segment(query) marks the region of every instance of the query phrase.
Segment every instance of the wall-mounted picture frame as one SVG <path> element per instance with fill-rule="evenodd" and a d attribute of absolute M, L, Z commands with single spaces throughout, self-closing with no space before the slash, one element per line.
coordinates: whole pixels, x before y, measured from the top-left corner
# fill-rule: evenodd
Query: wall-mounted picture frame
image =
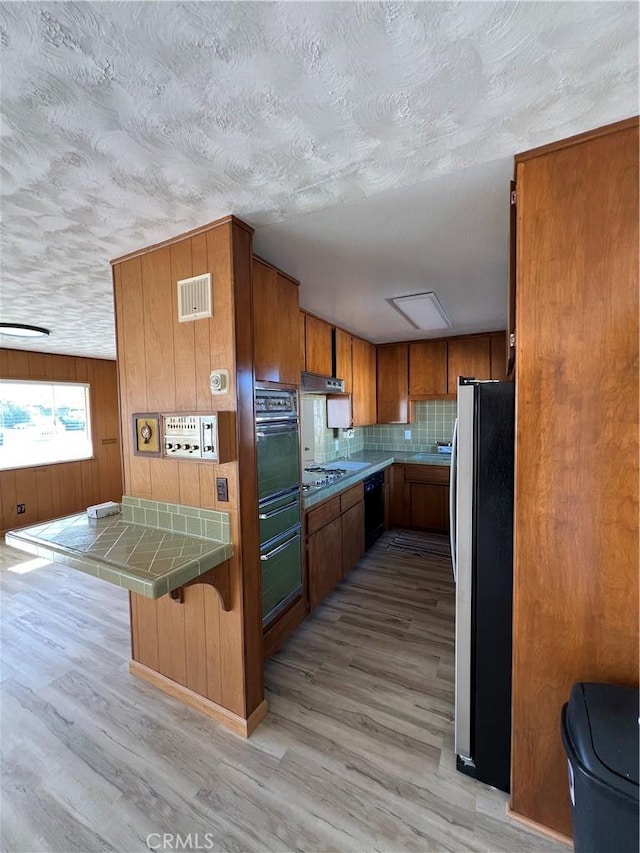
<path fill-rule="evenodd" d="M 134 454 L 149 457 L 161 457 L 160 425 L 160 417 L 159 413 L 134 413 L 132 416 L 133 432 L 133 448 Z"/>

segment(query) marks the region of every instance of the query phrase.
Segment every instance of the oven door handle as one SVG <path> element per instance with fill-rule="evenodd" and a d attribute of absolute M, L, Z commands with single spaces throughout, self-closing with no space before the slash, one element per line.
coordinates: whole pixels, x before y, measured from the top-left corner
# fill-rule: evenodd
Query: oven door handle
<path fill-rule="evenodd" d="M 268 561 L 291 545 L 295 541 L 300 539 L 300 533 L 296 533 L 296 534 L 285 542 L 265 554 L 260 554 L 260 561 Z"/>
<path fill-rule="evenodd" d="M 299 505 L 298 498 L 292 502 L 284 506 L 265 513 L 260 513 L 258 517 L 261 520 L 268 520 Z"/>
<path fill-rule="evenodd" d="M 260 429 L 256 429 L 256 436 L 259 438 L 264 438 L 281 435 L 285 435 L 298 432 L 298 426 L 297 422 L 289 424 L 285 423 L 276 424 L 272 426 L 264 424 L 260 424 Z"/>

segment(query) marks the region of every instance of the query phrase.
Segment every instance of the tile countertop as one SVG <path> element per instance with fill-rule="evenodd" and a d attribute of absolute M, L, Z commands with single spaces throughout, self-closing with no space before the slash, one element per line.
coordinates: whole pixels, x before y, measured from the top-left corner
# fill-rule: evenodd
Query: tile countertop
<path fill-rule="evenodd" d="M 89 518 L 85 512 L 9 532 L 5 535 L 7 544 L 52 561 L 61 563 L 155 600 L 229 559 L 233 554 L 232 544 L 124 521 L 120 514 L 98 519 Z"/>
<path fill-rule="evenodd" d="M 303 495 L 303 509 L 307 510 L 371 475 L 395 463 L 438 466 L 450 468 L 451 454 L 406 452 L 400 451 L 370 451 L 364 450 L 350 455 L 348 458 L 343 458 L 324 463 L 324 467 L 331 466 L 340 467 L 341 462 L 353 462 L 366 463 L 365 467 L 351 473 L 330 485 L 319 487 Z"/>

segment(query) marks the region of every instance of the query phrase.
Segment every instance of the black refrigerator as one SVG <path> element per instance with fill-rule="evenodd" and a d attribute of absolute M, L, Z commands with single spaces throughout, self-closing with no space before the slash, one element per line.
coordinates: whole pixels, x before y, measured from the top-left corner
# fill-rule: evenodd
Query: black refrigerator
<path fill-rule="evenodd" d="M 508 793 L 510 784 L 513 546 L 514 460 L 514 385 L 510 382 L 479 381 L 459 377 L 458 408 L 452 452 L 450 493 L 451 549 L 456 591 L 455 664 L 455 749 L 458 770 Z"/>

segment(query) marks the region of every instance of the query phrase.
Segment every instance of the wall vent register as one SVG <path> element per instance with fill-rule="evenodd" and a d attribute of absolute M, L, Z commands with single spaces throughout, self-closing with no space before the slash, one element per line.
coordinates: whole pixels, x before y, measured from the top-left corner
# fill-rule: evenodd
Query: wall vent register
<path fill-rule="evenodd" d="M 208 273 L 186 279 L 177 281 L 178 322 L 188 322 L 203 318 L 211 317 L 213 313 L 212 308 L 212 275 Z"/>

